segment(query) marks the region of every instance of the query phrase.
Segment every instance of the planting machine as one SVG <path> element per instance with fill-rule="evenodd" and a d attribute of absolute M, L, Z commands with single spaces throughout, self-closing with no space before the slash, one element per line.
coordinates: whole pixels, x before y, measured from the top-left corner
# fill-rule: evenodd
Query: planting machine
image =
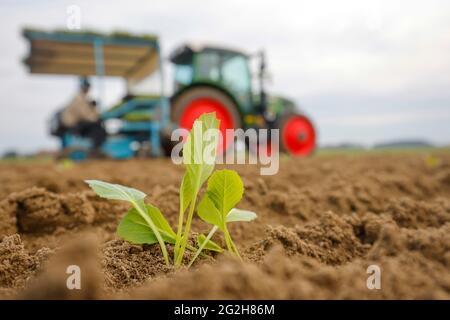
<path fill-rule="evenodd" d="M 69 32 L 65 31 L 47 32 L 27 29 L 22 33 L 29 43 L 30 51 L 24 62 L 32 74 L 48 74 L 103 77 L 119 77 L 125 80 L 127 87 L 127 95 L 115 105 L 100 113 L 109 134 L 101 150 L 112 158 L 127 158 L 140 154 L 158 156 L 170 153 L 170 131 L 178 127 L 190 129 L 195 119 L 205 112 L 215 112 L 220 121 L 220 129 L 224 135 L 226 129 L 247 128 L 280 128 L 280 150 L 295 156 L 308 156 L 314 151 L 316 140 L 315 130 L 310 120 L 298 110 L 293 102 L 284 98 L 267 96 L 264 89 L 265 58 L 263 53 L 259 53 L 258 92 L 253 91 L 250 61 L 253 57 L 236 50 L 210 45 L 200 45 L 188 44 L 181 46 L 170 55 L 170 61 L 174 66 L 174 93 L 168 97 L 164 95 L 164 75 L 158 38 L 150 35 L 142 36 L 135 36 L 123 33 L 103 34 L 88 32 Z M 92 142 L 73 133 L 68 132 L 60 136 L 62 150 L 71 150 L 67 155 L 73 159 L 85 159 Z M 156 80 L 160 88 L 158 94 L 136 94 L 133 89 L 149 79 L 153 84 Z M 225 140 L 219 149 L 226 150 L 230 141 Z M 262 140 L 260 145 L 270 149 Z"/>

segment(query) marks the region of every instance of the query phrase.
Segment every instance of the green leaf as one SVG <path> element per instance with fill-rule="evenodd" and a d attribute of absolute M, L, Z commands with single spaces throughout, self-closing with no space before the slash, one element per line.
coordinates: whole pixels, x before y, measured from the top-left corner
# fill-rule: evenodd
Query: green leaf
<path fill-rule="evenodd" d="M 217 252 L 222 252 L 222 248 L 217 244 L 214 242 L 210 240 L 205 244 L 204 249 Z M 202 244 L 203 244 L 206 239 L 206 237 L 204 234 L 200 234 L 197 238 L 197 244 L 199 248 Z"/>
<path fill-rule="evenodd" d="M 222 216 L 220 212 L 215 206 L 211 199 L 209 197 L 207 193 L 206 192 L 199 204 L 197 209 L 197 213 L 202 220 L 213 225 L 220 227 L 218 228 L 222 228 L 224 220 L 223 221 Z"/>
<path fill-rule="evenodd" d="M 125 240 L 135 244 L 153 244 L 158 242 L 158 241 L 151 228 L 147 224 L 146 222 L 137 211 L 136 209 L 132 208 L 128 212 L 125 216 L 121 221 L 117 229 L 117 234 Z"/>
<path fill-rule="evenodd" d="M 117 228 L 117 232 L 120 237 L 134 244 L 156 244 L 158 241 L 153 231 L 142 216 L 138 212 L 135 208 L 131 208 L 122 220 Z M 157 208 L 151 205 L 145 205 L 147 214 L 150 216 L 165 242 L 174 244 L 176 235 L 168 223 Z"/>
<path fill-rule="evenodd" d="M 249 221 L 254 219 L 257 215 L 249 211 L 246 211 L 232 208 L 241 200 L 244 190 L 243 183 L 236 171 L 226 169 L 215 171 L 208 181 L 207 191 L 200 202 L 197 211 L 200 218 L 206 222 L 218 226 L 223 232 L 225 228 L 225 223 L 232 221 Z"/>
<path fill-rule="evenodd" d="M 195 195 L 192 185 L 192 182 L 189 174 L 185 173 L 182 180 L 180 188 L 180 198 L 181 212 L 185 212 L 192 200 Z"/>
<path fill-rule="evenodd" d="M 243 221 L 248 222 L 254 220 L 257 216 L 255 212 L 233 208 L 228 214 L 226 220 L 227 224 L 229 222 L 236 222 Z"/>
<path fill-rule="evenodd" d="M 165 236 L 162 235 L 164 230 L 160 230 L 151 217 L 153 215 L 158 219 L 161 214 L 159 211 L 155 213 L 152 208 L 150 215 L 149 210 L 144 201 L 146 194 L 136 189 L 131 188 L 119 185 L 96 180 L 86 180 L 85 182 L 101 197 L 114 200 L 121 200 L 130 202 L 133 206 L 134 211 L 130 211 L 130 215 L 126 215 L 118 228 L 118 233 L 125 239 L 134 243 L 153 243 L 155 237 L 161 248 L 164 259 L 167 265 L 169 265 L 169 260 L 166 247 L 164 242 L 168 241 L 172 236 L 166 232 L 164 232 Z M 164 228 L 167 227 L 164 220 L 159 219 L 158 224 Z M 148 233 L 148 237 L 145 236 L 145 230 L 142 226 L 146 226 L 150 230 Z M 139 220 L 135 214 L 139 214 L 140 218 Z M 146 223 L 142 225 L 142 219 Z"/>
<path fill-rule="evenodd" d="M 207 192 L 209 198 L 213 201 L 215 206 L 220 212 L 222 217 L 222 221 L 226 221 L 226 217 L 230 211 L 242 198 L 244 188 L 242 180 L 236 171 L 224 169 L 216 171 L 210 178 L 208 181 Z"/>
<path fill-rule="evenodd" d="M 159 230 L 164 232 L 162 235 L 165 241 L 168 235 L 174 239 L 176 238 L 176 234 L 173 230 L 168 222 L 164 217 L 161 212 L 158 208 L 150 204 L 146 204 L 145 206 L 148 214 L 151 218 L 155 225 L 158 229 Z"/>
<path fill-rule="evenodd" d="M 146 196 L 146 194 L 136 189 L 131 188 L 116 184 L 113 184 L 97 180 L 86 180 L 85 182 L 101 197 L 114 200 L 120 200 L 132 202 L 138 202 L 143 200 Z"/>
<path fill-rule="evenodd" d="M 215 112 L 210 113 L 204 113 L 195 121 L 183 147 L 183 162 L 186 166 L 187 172 L 190 177 L 194 192 L 198 192 L 198 191 L 214 170 L 217 146 L 217 139 L 205 140 L 207 131 L 213 129 L 218 130 L 220 122 L 216 117 Z"/>

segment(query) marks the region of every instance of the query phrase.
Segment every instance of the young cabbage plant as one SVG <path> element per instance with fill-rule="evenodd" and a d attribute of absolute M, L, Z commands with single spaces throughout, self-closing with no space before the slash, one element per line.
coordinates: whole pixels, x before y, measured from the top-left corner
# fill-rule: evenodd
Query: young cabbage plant
<path fill-rule="evenodd" d="M 121 221 L 117 229 L 118 236 L 134 244 L 159 244 L 166 264 L 170 264 L 166 246 L 166 242 L 174 245 L 174 257 L 173 262 L 175 266 L 181 266 L 186 248 L 196 253 L 189 265 L 205 250 L 221 252 L 222 248 L 210 239 L 219 228 L 224 234 L 228 250 L 239 257 L 239 253 L 227 229 L 227 222 L 250 221 L 256 218 L 256 214 L 252 212 L 234 208 L 241 199 L 244 191 L 243 183 L 236 171 L 226 170 L 217 171 L 213 174 L 217 150 L 219 121 L 213 113 L 205 113 L 195 121 L 183 147 L 183 162 L 186 170 L 181 183 L 178 228 L 176 234 L 158 208 L 144 202 L 146 194 L 136 189 L 96 180 L 85 180 L 89 185 L 99 196 L 107 199 L 127 201 L 133 206 Z M 200 202 L 197 209 L 198 214 L 205 222 L 215 225 L 207 236 L 200 234 L 197 238 L 198 248 L 188 244 L 190 229 L 199 191 L 207 179 L 208 181 L 207 191 Z M 184 215 L 187 210 L 187 217 L 185 223 Z"/>
<path fill-rule="evenodd" d="M 177 267 L 181 265 L 186 247 L 188 242 L 190 229 L 199 191 L 202 186 L 214 170 L 218 140 L 218 130 L 220 121 L 216 117 L 215 113 L 204 113 L 195 121 L 183 147 L 183 161 L 186 171 L 183 177 L 180 189 L 180 195 L 179 218 L 174 251 L 174 263 Z M 185 223 L 184 216 L 186 209 L 188 213 Z"/>
<path fill-rule="evenodd" d="M 169 265 L 169 259 L 165 242 L 173 243 L 175 234 L 166 220 L 163 216 L 158 208 L 144 203 L 144 199 L 147 195 L 139 190 L 115 184 L 112 184 L 97 180 L 86 180 L 86 183 L 101 197 L 113 200 L 120 200 L 129 202 L 132 206 L 119 225 L 118 230 L 119 236 L 132 243 L 141 244 L 146 243 L 150 244 L 159 243 L 166 264 Z"/>
<path fill-rule="evenodd" d="M 206 237 L 201 234 L 197 240 L 199 247 L 195 255 L 190 261 L 189 266 L 193 263 L 200 254 L 203 249 L 213 250 L 209 242 L 212 237 L 217 230 L 222 231 L 228 251 L 236 256 L 240 257 L 239 252 L 231 237 L 226 224 L 230 222 L 249 221 L 256 219 L 256 213 L 249 211 L 235 208 L 242 198 L 244 191 L 243 183 L 240 177 L 236 171 L 226 169 L 215 171 L 208 180 L 207 190 L 198 206 L 197 213 L 202 220 L 214 226 Z"/>
<path fill-rule="evenodd" d="M 86 180 L 90 187 L 101 197 L 114 200 L 122 200 L 130 203 L 132 207 L 122 219 L 117 228 L 117 233 L 120 237 L 129 242 L 135 244 L 154 244 L 159 243 L 166 264 L 170 264 L 165 243 L 175 244 L 176 240 L 176 234 L 159 209 L 151 204 L 145 204 L 144 201 L 146 194 L 136 189 L 96 180 Z M 205 248 L 216 252 L 218 245 L 211 241 L 209 241 L 205 244 Z M 193 252 L 198 251 L 196 247 L 187 244 L 188 249 Z"/>

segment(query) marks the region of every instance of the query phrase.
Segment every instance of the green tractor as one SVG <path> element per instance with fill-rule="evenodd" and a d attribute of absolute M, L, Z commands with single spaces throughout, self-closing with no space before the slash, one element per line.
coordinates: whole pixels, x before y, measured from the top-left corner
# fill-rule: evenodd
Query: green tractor
<path fill-rule="evenodd" d="M 84 77 L 95 76 L 100 80 L 104 77 L 120 77 L 127 83 L 127 95 L 114 106 L 101 112 L 101 117 L 108 129 L 108 123 L 119 123 L 114 130 L 108 131 L 108 137 L 102 148 L 104 153 L 114 159 L 127 158 L 137 155 L 148 154 L 158 156 L 171 150 L 172 143 L 168 134 L 172 129 L 179 128 L 191 129 L 194 122 L 203 112 L 214 112 L 220 121 L 220 127 L 224 140 L 218 149 L 225 153 L 230 144 L 225 133 L 227 129 L 249 128 L 280 129 L 280 150 L 296 156 L 308 156 L 314 151 L 316 140 L 316 133 L 310 120 L 298 110 L 292 101 L 278 97 L 268 97 L 264 91 L 265 61 L 263 52 L 257 55 L 260 59 L 258 76 L 259 84 L 259 93 L 255 94 L 250 66 L 252 57 L 236 50 L 208 45 L 182 45 L 171 54 L 170 59 L 175 66 L 174 93 L 168 97 L 164 93 L 164 76 L 158 36 L 150 35 L 134 35 L 121 32 L 106 34 L 84 31 L 57 31 L 49 32 L 33 29 L 25 29 L 22 34 L 29 43 L 29 54 L 23 61 L 31 74 L 67 75 Z M 69 158 L 84 159 L 92 147 L 92 143 L 75 132 L 65 132 L 61 134 L 56 130 L 51 130 L 52 134 L 60 138 L 62 151 L 70 150 Z M 156 77 L 161 89 L 155 94 L 135 94 L 130 88 L 152 77 Z M 271 145 L 265 142 L 270 140 L 258 141 L 257 152 L 263 147 L 270 151 Z"/>
<path fill-rule="evenodd" d="M 171 54 L 170 59 L 175 66 L 174 93 L 171 99 L 171 122 L 182 128 L 190 129 L 195 119 L 205 112 L 214 112 L 221 121 L 220 130 L 225 138 L 225 129 L 248 128 L 280 129 L 280 150 L 296 156 L 308 156 L 314 151 L 316 142 L 316 135 L 314 127 L 310 120 L 298 110 L 293 102 L 285 98 L 277 97 L 267 97 L 264 87 L 265 70 L 266 66 L 264 53 L 260 52 L 258 56 L 260 60 L 258 76 L 259 84 L 259 95 L 252 89 L 252 76 L 250 68 L 250 61 L 251 57 L 240 51 L 216 46 L 187 44 L 180 47 Z M 218 149 L 226 150 L 230 142 L 224 139 L 224 145 Z M 261 141 L 262 146 L 270 151 L 270 146 Z"/>

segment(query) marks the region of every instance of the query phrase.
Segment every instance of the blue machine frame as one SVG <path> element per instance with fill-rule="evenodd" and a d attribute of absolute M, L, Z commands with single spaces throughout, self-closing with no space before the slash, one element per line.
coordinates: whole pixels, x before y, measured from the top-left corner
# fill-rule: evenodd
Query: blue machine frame
<path fill-rule="evenodd" d="M 160 156 L 162 152 L 160 137 L 161 130 L 169 124 L 169 100 L 164 94 L 164 75 L 160 49 L 157 37 L 140 37 L 124 35 L 104 35 L 95 33 L 59 32 L 46 32 L 34 30 L 23 30 L 24 37 L 30 41 L 30 54 L 25 63 L 29 68 L 31 73 L 44 73 L 86 76 L 96 76 L 99 80 L 100 88 L 98 88 L 102 97 L 103 85 L 103 77 L 108 76 L 118 76 L 127 77 L 130 70 L 124 70 L 125 74 L 108 74 L 108 69 L 105 65 L 105 47 L 112 46 L 116 47 L 139 48 L 147 47 L 153 49 L 157 55 L 157 61 L 160 78 L 160 85 L 161 91 L 159 97 L 131 99 L 122 102 L 111 110 L 102 112 L 101 119 L 121 119 L 122 124 L 121 131 L 130 133 L 137 132 L 148 132 L 148 141 L 151 146 L 151 156 Z M 93 59 L 95 74 L 90 69 L 88 72 L 82 71 L 88 61 L 83 61 L 83 65 L 78 69 L 74 66 L 67 65 L 65 66 L 51 60 L 52 56 L 47 54 L 39 56 L 34 45 L 40 42 L 52 45 L 69 44 L 78 44 L 93 47 L 93 57 L 87 58 L 91 63 Z M 102 149 L 113 158 L 127 158 L 133 156 L 134 152 L 130 146 L 134 140 L 131 135 L 125 134 L 121 136 L 109 136 Z M 62 145 L 66 147 L 73 146 L 89 149 L 89 141 L 67 133 L 62 139 Z M 150 116 L 147 120 L 129 121 L 122 118 L 136 109 L 138 105 L 141 109 L 143 104 L 150 115 L 159 115 L 157 120 L 154 116 Z M 84 157 L 77 152 L 75 159 L 79 160 Z M 140 56 L 136 63 L 141 62 L 144 58 Z M 53 54 L 55 56 L 61 56 L 61 52 Z M 155 71 L 151 72 L 145 75 L 146 77 Z M 137 66 L 133 66 L 134 71 Z"/>

